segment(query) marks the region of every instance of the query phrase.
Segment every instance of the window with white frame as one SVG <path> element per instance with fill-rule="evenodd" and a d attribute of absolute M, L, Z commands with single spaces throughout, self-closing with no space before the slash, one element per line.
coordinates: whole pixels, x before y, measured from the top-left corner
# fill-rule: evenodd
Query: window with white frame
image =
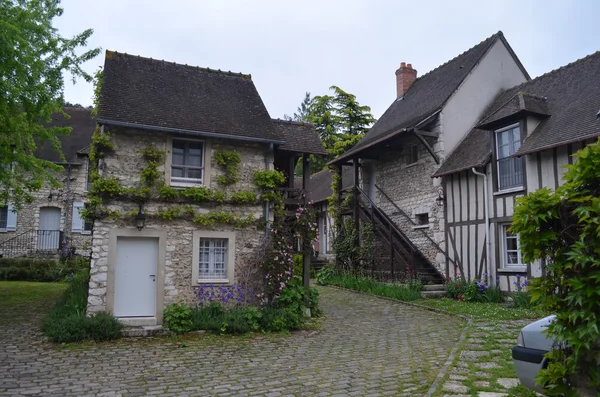
<path fill-rule="evenodd" d="M 320 237 L 321 239 L 321 251 L 326 254 L 329 250 L 328 235 L 329 232 L 328 227 L 328 211 L 326 210 L 322 212 L 321 217 L 321 225 L 322 229 L 321 230 L 322 232 Z"/>
<path fill-rule="evenodd" d="M 513 234 L 510 230 L 510 224 L 501 225 L 501 232 L 503 251 L 502 249 L 503 259 L 503 265 L 505 268 L 516 267 L 523 267 L 527 265 L 523 262 L 521 253 L 520 248 L 520 243 L 518 234 Z"/>
<path fill-rule="evenodd" d="M 495 131 L 496 143 L 497 167 L 498 181 L 498 190 L 506 190 L 519 188 L 523 186 L 523 159 L 511 156 L 517 152 L 521 144 L 521 137 L 519 124 Z"/>
<path fill-rule="evenodd" d="M 8 207 L 4 206 L 0 207 L 0 229 L 5 229 L 7 228 L 8 212 Z"/>
<path fill-rule="evenodd" d="M 193 235 L 193 269 L 192 274 L 193 280 L 193 284 L 198 284 L 206 282 L 217 283 L 225 283 L 229 284 L 233 283 L 235 256 L 235 232 L 226 232 L 196 231 Z"/>
<path fill-rule="evenodd" d="M 171 171 L 171 184 L 203 184 L 204 178 L 204 143 L 201 141 L 178 139 L 172 139 Z"/>

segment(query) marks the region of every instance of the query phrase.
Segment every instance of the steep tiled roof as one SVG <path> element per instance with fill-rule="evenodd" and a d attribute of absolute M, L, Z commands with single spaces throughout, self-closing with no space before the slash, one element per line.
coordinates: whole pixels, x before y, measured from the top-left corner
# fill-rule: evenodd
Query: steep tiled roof
<path fill-rule="evenodd" d="M 497 113 L 507 112 L 508 104 L 521 93 L 525 93 L 521 97 L 532 100 L 524 106 L 530 111 L 535 109 L 535 113 L 541 114 L 544 119 L 524 141 L 516 155 L 522 155 L 600 136 L 600 122 L 596 117 L 600 103 L 600 51 L 589 56 L 555 70 L 501 93 L 489 108 L 482 120 L 494 119 Z M 452 173 L 478 165 L 481 158 L 489 158 L 491 151 L 488 132 L 475 128 L 446 161 L 434 176 Z M 484 138 L 477 135 L 486 135 Z"/>
<path fill-rule="evenodd" d="M 489 131 L 481 130 L 476 128 L 471 131 L 445 161 L 433 176 L 437 177 L 461 171 L 467 170 L 473 167 L 480 167 L 487 164 L 491 156 Z"/>
<path fill-rule="evenodd" d="M 550 115 L 547 102 L 547 98 L 535 96 L 525 92 L 518 92 L 504 104 L 499 107 L 481 120 L 478 126 L 481 127 L 488 125 L 492 125 L 502 120 L 518 114 L 527 114 L 539 116 L 548 116 Z"/>
<path fill-rule="evenodd" d="M 90 109 L 82 108 L 72 108 L 71 107 L 63 109 L 71 118 L 67 118 L 61 114 L 56 114 L 52 116 L 52 121 L 47 125 L 50 127 L 72 127 L 71 134 L 64 136 L 58 136 L 61 143 L 61 148 L 67 162 L 76 162 L 78 152 L 90 145 L 92 135 L 96 126 L 96 121 L 92 118 Z M 42 159 L 54 162 L 61 162 L 60 154 L 53 149 L 51 145 L 46 142 L 42 142 L 38 147 L 36 151 L 35 156 Z"/>
<path fill-rule="evenodd" d="M 287 151 L 320 155 L 325 155 L 326 152 L 318 135 L 312 124 L 308 123 L 297 122 L 277 119 L 272 119 L 275 125 L 285 142 L 279 149 Z"/>
<path fill-rule="evenodd" d="M 106 51 L 104 73 L 98 117 L 99 121 L 112 121 L 198 132 L 224 134 L 234 136 L 256 138 L 271 141 L 281 141 L 281 137 L 275 127 L 249 75 L 213 70 L 114 52 Z"/>
<path fill-rule="evenodd" d="M 310 183 L 310 191 L 307 198 L 315 203 L 326 201 L 333 193 L 332 186 L 332 174 L 331 170 L 327 169 L 312 175 Z M 353 167 L 345 166 L 342 169 L 342 189 L 344 190 L 354 186 L 354 172 Z"/>
<path fill-rule="evenodd" d="M 439 111 L 467 76 L 496 41 L 500 38 L 510 51 L 510 47 L 503 37 L 503 32 L 498 32 L 460 55 L 426 74 L 417 78 L 403 97 L 396 99 L 360 142 L 333 162 L 343 160 L 405 128 L 409 129 L 414 127 L 437 111 Z M 527 73 L 515 56 L 515 59 L 527 77 Z"/>

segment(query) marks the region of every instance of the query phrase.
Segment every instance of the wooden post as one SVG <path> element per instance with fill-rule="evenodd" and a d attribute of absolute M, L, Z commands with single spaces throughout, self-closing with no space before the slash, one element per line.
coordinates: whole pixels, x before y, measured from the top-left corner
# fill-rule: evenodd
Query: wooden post
<path fill-rule="evenodd" d="M 355 225 L 354 225 L 356 233 L 356 245 L 360 244 L 359 237 L 360 220 L 359 217 L 359 202 L 360 198 L 359 187 L 359 166 L 358 159 L 354 159 L 354 217 L 354 221 Z"/>
<path fill-rule="evenodd" d="M 393 239 L 392 226 L 393 225 L 389 224 L 389 233 L 390 253 L 390 259 L 391 271 L 391 275 L 392 281 L 394 278 L 394 252 Z"/>
<path fill-rule="evenodd" d="M 310 285 L 310 265 L 312 245 L 312 241 L 309 241 L 304 235 L 303 242 L 303 286 L 305 287 L 308 297 Z M 303 188 L 304 194 L 303 201 L 303 205 L 307 204 L 306 194 L 308 193 L 310 185 L 310 156 L 305 153 L 302 160 L 303 162 Z M 310 304 L 308 299 L 305 300 L 306 311 L 309 317 L 310 315 Z"/>
<path fill-rule="evenodd" d="M 338 164 L 337 166 L 337 171 L 339 178 L 337 178 L 337 185 L 335 188 L 337 195 L 337 213 L 335 214 L 336 218 L 334 221 L 336 226 L 336 238 L 339 237 L 343 230 L 341 209 L 342 205 L 342 188 L 343 184 L 342 180 L 343 176 L 343 172 L 342 165 Z M 341 268 L 341 264 L 336 254 L 336 266 L 339 270 Z"/>

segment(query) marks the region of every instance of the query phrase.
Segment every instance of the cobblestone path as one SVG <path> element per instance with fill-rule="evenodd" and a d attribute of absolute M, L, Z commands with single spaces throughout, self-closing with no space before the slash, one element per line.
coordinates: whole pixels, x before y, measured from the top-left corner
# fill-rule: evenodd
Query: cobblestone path
<path fill-rule="evenodd" d="M 464 323 L 460 319 L 377 298 L 329 288 L 321 288 L 321 302 L 326 316 L 319 331 L 290 335 L 267 335 L 248 338 L 205 335 L 192 335 L 180 338 L 124 339 L 114 343 L 79 344 L 62 347 L 44 342 L 39 332 L 39 320 L 45 308 L 12 308 L 10 313 L 0 305 L 0 396 L 42 395 L 47 396 L 143 396 L 147 395 L 172 396 L 404 396 L 425 394 L 459 338 Z"/>

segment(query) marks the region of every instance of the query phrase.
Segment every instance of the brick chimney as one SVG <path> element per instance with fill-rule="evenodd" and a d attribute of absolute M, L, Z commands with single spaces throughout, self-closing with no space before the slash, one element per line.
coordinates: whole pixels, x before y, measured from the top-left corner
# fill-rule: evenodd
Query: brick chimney
<path fill-rule="evenodd" d="M 404 96 L 404 95 L 417 78 L 417 70 L 413 69 L 410 63 L 408 65 L 404 62 L 402 62 L 399 69 L 395 71 L 396 76 L 397 90 L 397 98 Z"/>

